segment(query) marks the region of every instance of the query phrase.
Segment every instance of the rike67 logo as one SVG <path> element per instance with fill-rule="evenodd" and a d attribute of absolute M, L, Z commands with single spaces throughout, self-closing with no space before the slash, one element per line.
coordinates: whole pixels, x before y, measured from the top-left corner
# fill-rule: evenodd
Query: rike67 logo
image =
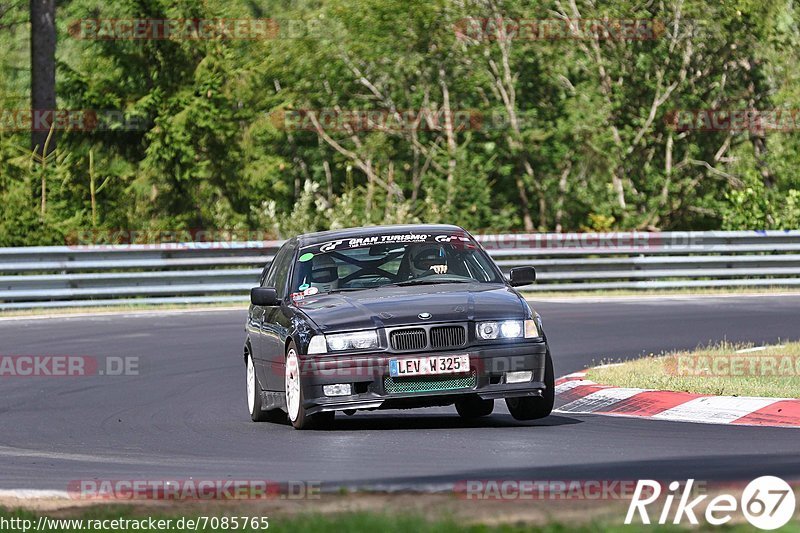
<path fill-rule="evenodd" d="M 669 523 L 676 524 L 688 523 L 694 525 L 699 525 L 697 515 L 702 516 L 708 524 L 719 526 L 729 522 L 740 512 L 752 526 L 762 530 L 772 530 L 780 528 L 790 521 L 795 514 L 796 500 L 792 487 L 783 479 L 772 476 L 762 476 L 750 482 L 744 489 L 739 500 L 731 494 L 720 494 L 707 501 L 708 495 L 702 494 L 692 499 L 694 480 L 690 479 L 683 485 L 677 481 L 670 483 L 661 508 L 659 501 L 662 495 L 662 487 L 659 482 L 651 480 L 638 480 L 625 520 L 625 524 L 631 524 L 636 513 L 643 524 L 651 524 L 651 520 L 661 525 Z M 657 515 L 651 518 L 650 511 L 656 511 Z M 699 511 L 705 504 L 704 513 Z"/>

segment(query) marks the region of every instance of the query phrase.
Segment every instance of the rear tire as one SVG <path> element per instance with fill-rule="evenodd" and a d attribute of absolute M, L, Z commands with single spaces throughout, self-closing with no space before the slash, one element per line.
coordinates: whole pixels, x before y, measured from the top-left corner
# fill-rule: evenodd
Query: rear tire
<path fill-rule="evenodd" d="M 285 420 L 285 414 L 279 410 L 264 411 L 263 406 L 261 388 L 251 355 L 248 350 L 246 357 L 246 375 L 248 408 L 252 422 L 277 422 Z"/>
<path fill-rule="evenodd" d="M 482 399 L 476 395 L 471 395 L 455 401 L 455 406 L 458 413 L 463 419 L 473 419 L 488 416 L 493 412 L 494 406 L 494 400 L 490 399 L 486 400 Z"/>
<path fill-rule="evenodd" d="M 304 397 L 299 359 L 294 342 L 290 341 L 287 350 L 285 368 L 285 389 L 288 418 L 293 427 L 298 430 L 328 427 L 333 423 L 335 416 L 335 411 L 322 412 L 309 416 L 304 406 Z"/>
<path fill-rule="evenodd" d="M 546 354 L 545 375 L 545 383 L 546 387 L 541 397 L 506 398 L 506 404 L 511 414 L 515 419 L 524 421 L 544 418 L 550 415 L 554 405 L 554 380 L 554 371 L 551 357 L 548 349 Z"/>

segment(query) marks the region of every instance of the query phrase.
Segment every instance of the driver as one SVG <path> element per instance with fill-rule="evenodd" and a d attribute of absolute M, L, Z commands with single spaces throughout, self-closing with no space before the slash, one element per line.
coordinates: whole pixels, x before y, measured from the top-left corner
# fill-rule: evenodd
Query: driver
<path fill-rule="evenodd" d="M 310 286 L 316 288 L 320 293 L 329 292 L 338 288 L 338 268 L 335 261 L 331 257 L 325 254 L 314 256 L 310 277 Z"/>
<path fill-rule="evenodd" d="M 431 274 L 445 274 L 448 270 L 444 249 L 440 246 L 433 244 L 424 244 L 410 249 L 409 258 L 411 276 L 415 278 Z"/>

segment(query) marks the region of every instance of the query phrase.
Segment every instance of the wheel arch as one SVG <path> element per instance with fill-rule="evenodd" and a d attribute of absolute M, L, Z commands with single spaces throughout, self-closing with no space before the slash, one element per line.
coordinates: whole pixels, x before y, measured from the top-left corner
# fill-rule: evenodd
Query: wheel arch
<path fill-rule="evenodd" d="M 296 332 L 292 332 L 294 333 L 289 334 L 286 339 L 284 343 L 284 355 L 288 354 L 289 344 L 294 343 L 299 356 L 301 353 L 301 343 L 298 341 L 300 340 Z"/>
<path fill-rule="evenodd" d="M 252 354 L 252 346 L 251 341 L 249 336 L 248 336 L 244 344 L 243 349 L 243 361 L 246 365 L 247 363 L 247 359 L 248 355 Z"/>

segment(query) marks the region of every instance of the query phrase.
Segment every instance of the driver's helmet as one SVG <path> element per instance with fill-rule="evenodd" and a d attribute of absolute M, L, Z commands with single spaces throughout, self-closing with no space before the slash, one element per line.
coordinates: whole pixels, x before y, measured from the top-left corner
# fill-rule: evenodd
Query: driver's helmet
<path fill-rule="evenodd" d="M 338 288 L 338 269 L 335 261 L 329 256 L 325 254 L 314 256 L 310 277 L 310 286 L 317 288 L 319 292 L 329 292 Z"/>
<path fill-rule="evenodd" d="M 446 264 L 446 260 L 444 250 L 441 246 L 433 244 L 423 244 L 412 249 L 409 254 L 410 264 L 410 269 L 414 278 L 431 272 L 431 267 L 435 265 L 442 265 Z"/>

